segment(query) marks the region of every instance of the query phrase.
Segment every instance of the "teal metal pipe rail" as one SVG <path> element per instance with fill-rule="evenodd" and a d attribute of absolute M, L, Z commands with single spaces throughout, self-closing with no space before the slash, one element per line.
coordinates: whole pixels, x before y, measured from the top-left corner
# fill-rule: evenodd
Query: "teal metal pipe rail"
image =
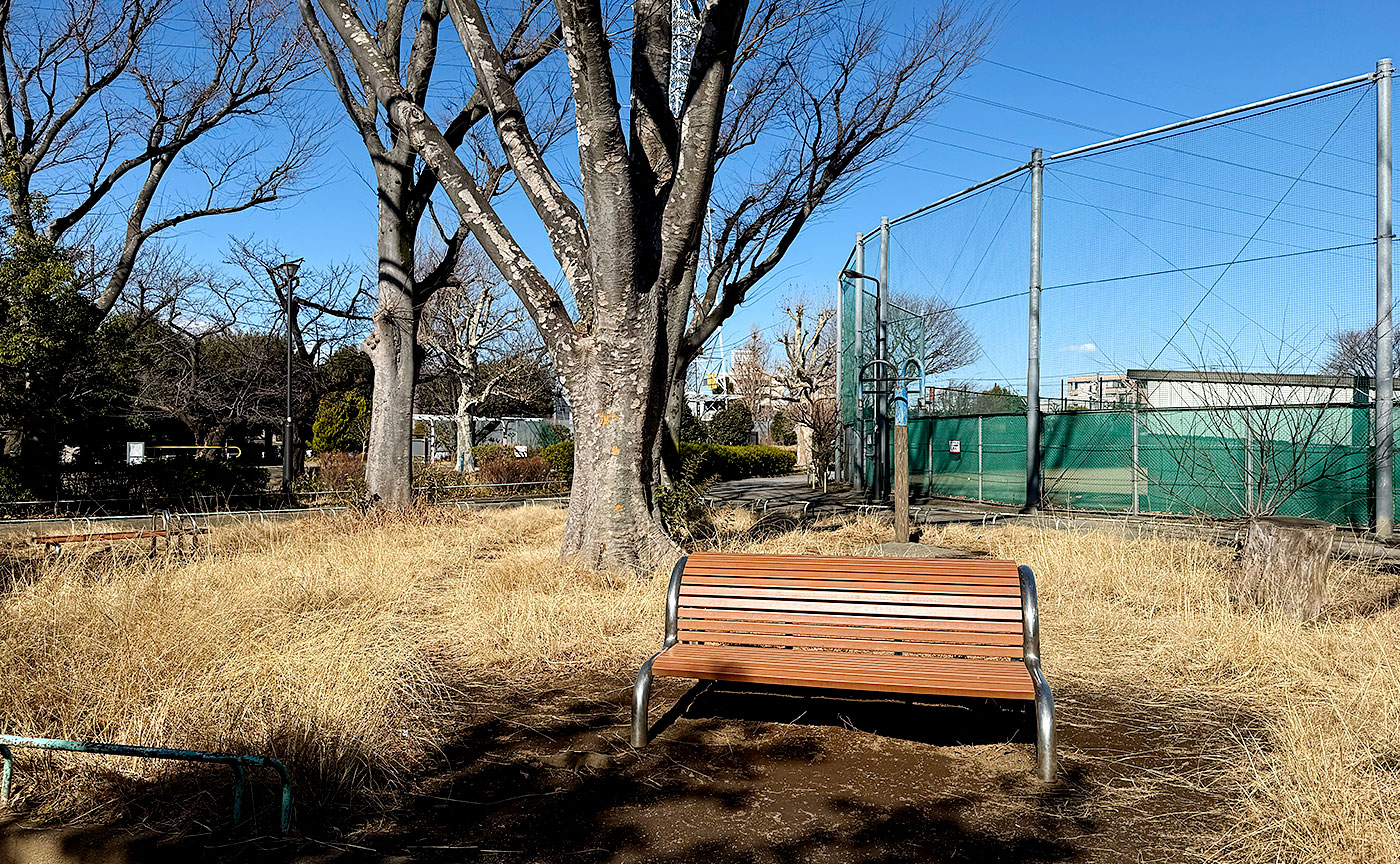
<path fill-rule="evenodd" d="M 233 811 L 233 823 L 236 828 L 241 822 L 247 781 L 245 771 L 246 766 L 271 768 L 279 774 L 282 787 L 280 814 L 280 833 L 284 835 L 289 831 L 292 796 L 290 772 L 281 761 L 271 757 L 93 742 L 89 742 L 8 735 L 0 735 L 0 805 L 7 805 L 10 797 L 13 768 L 12 747 L 25 747 L 69 752 L 225 764 L 232 769 L 235 780 Z"/>

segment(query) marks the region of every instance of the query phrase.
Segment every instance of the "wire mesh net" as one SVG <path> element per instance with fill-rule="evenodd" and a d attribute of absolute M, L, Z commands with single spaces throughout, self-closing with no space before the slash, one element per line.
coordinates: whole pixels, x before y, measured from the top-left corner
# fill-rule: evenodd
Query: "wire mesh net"
<path fill-rule="evenodd" d="M 912 488 L 921 493 L 1019 505 L 1025 492 L 1027 399 L 1034 396 L 1045 412 L 1041 446 L 1045 504 L 1067 507 L 1226 516 L 1268 512 L 1365 524 L 1370 515 L 1370 384 L 1375 356 L 1377 87 L 1366 80 L 1120 143 L 1049 157 L 1043 166 L 1039 394 L 1027 394 L 1032 171 L 1026 168 L 890 223 L 887 250 L 873 232 L 852 259 L 874 274 L 881 252 L 888 256 L 889 360 L 917 359 L 924 379 L 910 425 Z M 842 285 L 842 315 L 853 367 L 874 357 L 874 285 Z M 1187 392 L 1171 377 L 1271 375 L 1269 386 Z M 843 373 L 843 417 L 870 425 L 853 372 Z M 1313 376 L 1283 384 L 1286 375 L 1340 376 L 1333 385 Z M 862 455 L 869 475 L 872 447 Z"/>
<path fill-rule="evenodd" d="M 1324 372 L 1333 335 L 1374 324 L 1375 150 L 1375 87 L 1368 83 L 1045 163 L 1043 205 L 1042 396 L 1068 396 L 1068 378 L 1155 368 L 1304 372 Z"/>

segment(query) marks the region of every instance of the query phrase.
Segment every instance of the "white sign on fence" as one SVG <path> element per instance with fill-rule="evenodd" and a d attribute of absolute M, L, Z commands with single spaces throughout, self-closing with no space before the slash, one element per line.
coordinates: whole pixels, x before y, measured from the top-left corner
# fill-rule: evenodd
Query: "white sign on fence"
<path fill-rule="evenodd" d="M 953 454 L 961 454 L 961 441 L 954 439 L 949 441 L 949 452 Z"/>

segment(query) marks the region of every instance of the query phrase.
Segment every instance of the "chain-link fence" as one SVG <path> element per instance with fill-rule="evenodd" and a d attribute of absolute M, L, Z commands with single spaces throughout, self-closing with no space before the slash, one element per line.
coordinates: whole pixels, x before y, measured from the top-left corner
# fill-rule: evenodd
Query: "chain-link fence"
<path fill-rule="evenodd" d="M 1312 517 L 1344 524 L 1366 525 L 1371 513 L 1370 406 L 1319 405 L 1256 408 L 1074 412 L 1046 416 L 1043 441 L 1044 503 L 1058 507 L 1113 511 L 1230 517 L 1263 514 Z M 910 421 L 911 486 L 922 494 L 1017 506 L 1025 503 L 1026 427 L 1024 414 L 968 417 L 924 417 Z"/>
<path fill-rule="evenodd" d="M 899 368 L 915 360 L 922 375 L 909 391 L 912 489 L 921 492 L 1020 505 L 1027 494 L 1027 408 L 1043 413 L 1040 441 L 1042 503 L 1102 510 L 1237 515 L 1270 512 L 1365 524 L 1372 516 L 1371 381 L 1377 373 L 1378 232 L 1389 243 L 1378 205 L 1378 142 L 1390 134 L 1378 124 L 1378 92 L 1389 92 L 1388 72 L 1378 72 L 1100 144 L 1045 157 L 883 225 L 863 237 L 844 266 L 840 289 L 841 388 L 848 472 L 876 483 L 876 428 L 888 428 L 860 374 L 877 357 L 877 318 L 887 321 L 884 357 Z M 1039 311 L 1032 327 L 1033 233 L 1039 225 Z M 1028 367 L 1038 370 L 1039 391 L 1028 393 Z M 1355 397 L 1338 380 L 1354 380 Z"/>

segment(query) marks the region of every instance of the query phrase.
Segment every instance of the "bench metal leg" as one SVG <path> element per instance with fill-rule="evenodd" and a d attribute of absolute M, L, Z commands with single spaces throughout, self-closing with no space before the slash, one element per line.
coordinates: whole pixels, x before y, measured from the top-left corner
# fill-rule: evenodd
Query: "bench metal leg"
<path fill-rule="evenodd" d="M 1054 709 L 1052 692 L 1042 672 L 1040 658 L 1038 600 L 1033 571 L 1028 566 L 1020 565 L 1018 571 L 1021 586 L 1023 626 L 1023 645 L 1024 661 L 1033 683 L 1036 720 L 1037 775 L 1042 782 L 1053 782 L 1056 766 L 1055 745 Z"/>
<path fill-rule="evenodd" d="M 1037 775 L 1040 780 L 1048 783 L 1053 781 L 1056 771 L 1056 743 L 1053 694 L 1037 667 L 1035 677 L 1036 750 L 1037 762 Z"/>
<path fill-rule="evenodd" d="M 647 744 L 649 727 L 648 705 L 652 680 L 652 664 L 660 652 L 646 661 L 641 667 L 634 686 L 631 731 L 631 743 L 634 748 L 641 748 Z"/>

